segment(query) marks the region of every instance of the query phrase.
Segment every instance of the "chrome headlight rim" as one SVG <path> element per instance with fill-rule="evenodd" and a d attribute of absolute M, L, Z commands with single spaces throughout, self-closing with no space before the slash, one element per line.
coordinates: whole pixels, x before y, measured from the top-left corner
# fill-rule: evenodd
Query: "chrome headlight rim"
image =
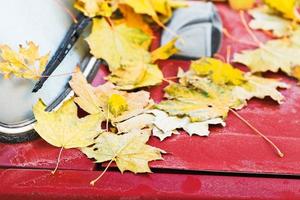
<path fill-rule="evenodd" d="M 38 138 L 38 134 L 34 131 L 34 125 L 36 121 L 33 117 L 29 119 L 15 124 L 7 124 L 0 122 L 0 142 L 5 143 L 19 143 L 29 141 Z M 84 67 L 81 69 L 83 73 L 87 78 L 88 82 L 91 82 L 95 76 L 102 61 L 95 59 L 97 58 L 91 57 L 87 57 L 83 63 L 88 63 L 82 66 Z M 74 94 L 70 87 L 66 84 L 66 89 L 60 94 L 58 98 L 47 107 L 46 111 L 51 111 L 56 109 L 65 101 L 74 96 Z"/>

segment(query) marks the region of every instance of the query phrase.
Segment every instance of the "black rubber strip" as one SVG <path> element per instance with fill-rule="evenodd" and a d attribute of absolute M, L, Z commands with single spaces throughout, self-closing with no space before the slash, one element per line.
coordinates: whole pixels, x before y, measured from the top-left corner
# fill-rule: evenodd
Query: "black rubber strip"
<path fill-rule="evenodd" d="M 43 85 L 48 78 L 55 70 L 65 57 L 72 48 L 84 30 L 89 24 L 91 20 L 91 19 L 81 14 L 77 17 L 78 21 L 78 22 L 72 24 L 63 40 L 54 55 L 51 59 L 47 65 L 45 70 L 42 75 L 42 77 L 35 85 L 32 91 L 33 92 L 37 92 Z"/>

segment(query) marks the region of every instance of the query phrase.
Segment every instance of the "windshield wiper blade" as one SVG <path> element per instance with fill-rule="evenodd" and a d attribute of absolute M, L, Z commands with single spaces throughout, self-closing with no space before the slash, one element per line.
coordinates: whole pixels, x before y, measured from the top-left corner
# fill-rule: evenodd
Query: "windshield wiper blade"
<path fill-rule="evenodd" d="M 47 65 L 45 70 L 42 74 L 42 76 L 39 80 L 35 85 L 32 91 L 34 93 L 39 91 L 42 87 L 45 82 L 48 78 L 55 70 L 59 65 L 71 49 L 78 39 L 84 30 L 89 24 L 91 20 L 91 19 L 81 14 L 77 16 L 78 22 L 72 24 L 63 40 L 53 56 Z"/>

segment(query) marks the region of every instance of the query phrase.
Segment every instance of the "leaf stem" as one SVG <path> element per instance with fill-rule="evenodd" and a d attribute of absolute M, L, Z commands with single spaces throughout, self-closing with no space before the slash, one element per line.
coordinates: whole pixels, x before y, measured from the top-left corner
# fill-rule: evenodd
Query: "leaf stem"
<path fill-rule="evenodd" d="M 96 182 L 100 179 L 101 179 L 101 178 L 106 172 L 111 164 L 112 164 L 113 160 L 112 158 L 102 173 L 95 179 L 90 182 L 90 185 L 94 186 Z"/>
<path fill-rule="evenodd" d="M 57 171 L 61 157 L 62 152 L 63 148 L 64 147 L 61 147 L 58 157 L 55 169 L 50 173 L 55 174 L 56 170 Z"/>
<path fill-rule="evenodd" d="M 79 72 L 72 72 L 68 73 L 56 74 L 47 76 L 39 75 L 39 78 L 45 77 L 49 78 L 47 77 L 59 77 L 63 76 L 72 75 L 77 73 Z"/>
<path fill-rule="evenodd" d="M 231 112 L 243 122 L 255 132 L 259 135 L 271 145 L 276 151 L 276 152 L 280 158 L 284 157 L 284 153 L 282 153 L 280 149 L 266 136 L 257 129 L 252 125 L 244 118 L 242 116 L 232 109 L 230 109 Z"/>
<path fill-rule="evenodd" d="M 110 110 L 109 104 L 107 104 L 107 113 L 106 126 L 106 132 L 110 131 L 109 130 L 109 122 L 110 114 L 109 116 Z"/>
<path fill-rule="evenodd" d="M 174 31 L 166 26 L 161 22 L 160 21 L 159 19 L 155 19 L 154 21 L 161 27 L 165 30 L 171 35 L 175 38 L 178 38 L 178 41 L 182 44 L 186 43 L 185 42 L 185 40 L 179 35 Z"/>
<path fill-rule="evenodd" d="M 231 53 L 231 47 L 229 44 L 226 48 L 226 63 L 230 63 Z"/>
<path fill-rule="evenodd" d="M 265 44 L 262 43 L 255 35 L 248 25 L 248 23 L 247 23 L 245 18 L 244 11 L 240 11 L 240 18 L 242 22 L 243 25 L 248 33 L 252 38 L 254 41 L 258 46 L 259 47 L 264 50 L 271 54 L 272 54 L 278 57 L 284 58 L 284 56 L 283 55 L 276 52 L 274 51 L 277 49 L 268 49 Z"/>
<path fill-rule="evenodd" d="M 248 25 L 247 21 L 246 23 L 245 15 L 243 10 L 241 10 L 239 14 L 240 14 L 240 17 L 241 21 L 247 32 L 251 37 L 252 39 L 259 47 L 264 46 L 264 45 L 256 36 L 253 32 Z"/>
<path fill-rule="evenodd" d="M 220 53 L 215 53 L 213 57 L 221 60 L 224 62 L 226 62 L 226 60 L 223 55 L 219 54 Z"/>
<path fill-rule="evenodd" d="M 175 83 L 171 80 L 175 80 L 179 78 L 180 77 L 174 76 L 172 77 L 164 77 L 162 80 L 170 84 L 173 83 Z"/>
<path fill-rule="evenodd" d="M 71 11 L 71 10 L 66 7 L 66 6 L 62 4 L 61 0 L 54 0 L 57 4 L 59 7 L 60 7 L 70 16 L 74 23 L 78 23 L 78 21 L 75 16 Z"/>
<path fill-rule="evenodd" d="M 94 186 L 94 185 L 105 173 L 108 169 L 111 164 L 116 158 L 120 152 L 124 150 L 128 145 L 136 139 L 136 137 L 133 137 L 130 141 L 121 148 L 116 152 L 114 152 L 114 156 L 113 157 L 108 164 L 104 170 L 97 178 L 90 182 L 90 184 Z M 123 174 L 123 171 L 122 172 Z"/>
<path fill-rule="evenodd" d="M 240 41 L 242 40 L 237 39 L 232 35 L 229 33 L 227 29 L 223 28 L 222 31 L 225 36 L 231 40 L 238 43 L 247 45 L 257 47 L 259 46 L 257 44 L 245 41 Z"/>
<path fill-rule="evenodd" d="M 113 30 L 114 27 L 114 24 L 110 17 L 105 17 L 105 19 Z"/>

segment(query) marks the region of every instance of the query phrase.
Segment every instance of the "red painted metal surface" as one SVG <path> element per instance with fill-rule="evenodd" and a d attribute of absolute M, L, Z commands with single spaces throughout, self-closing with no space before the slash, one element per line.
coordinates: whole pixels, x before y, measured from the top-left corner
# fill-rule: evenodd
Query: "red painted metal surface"
<path fill-rule="evenodd" d="M 61 150 L 48 144 L 44 141 L 40 139 L 26 143 L 18 144 L 0 144 L 0 167 L 34 168 L 53 169 L 55 168 L 59 151 Z M 62 152 L 62 156 L 60 164 L 60 169 L 89 170 L 94 170 L 94 163 L 90 160 L 77 149 L 72 149 L 70 150 L 65 150 Z"/>
<path fill-rule="evenodd" d="M 299 160 L 300 146 L 299 148 L 300 136 L 299 132 L 300 126 L 300 103 L 300 88 L 295 80 L 282 74 L 266 74 L 267 77 L 278 78 L 291 85 L 290 89 L 281 91 L 286 98 L 284 103 L 280 105 L 268 98 L 261 100 L 255 99 L 250 101 L 247 107 L 238 112 L 241 115 L 278 145 L 285 155 L 284 158 L 279 158 L 276 154 L 273 148 L 234 115 L 230 114 L 226 120 L 227 126 L 224 128 L 215 126 L 211 128 L 211 135 L 207 138 L 195 136 L 191 137 L 185 134 L 177 135 L 168 138 L 162 142 L 155 138 L 150 139 L 150 143 L 165 150 L 170 154 L 164 155 L 164 160 L 151 163 L 152 168 L 183 169 L 183 170 L 204 171 L 215 171 L 238 172 L 254 173 L 277 174 L 300 174 L 300 164 Z M 219 5 L 218 8 L 223 20 L 226 29 L 236 38 L 242 41 L 252 41 L 242 24 L 238 13 L 223 5 Z M 158 62 L 166 78 L 176 76 L 179 67 L 187 70 L 189 65 L 189 61 L 171 60 Z M 219 53 L 226 58 L 226 50 L 228 46 L 232 47 L 232 52 L 238 52 L 244 49 L 254 48 L 233 41 L 224 36 L 223 41 L 222 48 Z M 163 99 L 163 89 L 168 83 L 163 83 L 162 85 L 149 89 L 153 98 L 157 103 Z M 257 30 L 255 33 L 261 41 L 265 41 L 269 38 L 263 33 Z M 238 66 L 245 70 L 247 68 Z"/>
<path fill-rule="evenodd" d="M 78 150 L 64 150 L 59 168 L 63 169 L 53 176 L 48 169 L 54 169 L 59 150 L 58 148 L 52 147 L 40 139 L 25 144 L 0 144 L 0 168 L 24 168 L 21 169 L 0 170 L 0 199 L 73 199 L 92 199 L 99 198 L 108 199 L 117 198 L 132 199 L 136 198 L 141 199 L 226 199 L 300 199 L 300 180 L 261 178 L 254 178 L 226 176 L 190 175 L 183 173 L 186 171 L 208 171 L 252 173 L 267 174 L 281 174 L 300 175 L 299 157 L 300 153 L 300 103 L 300 87 L 296 85 L 296 81 L 281 74 L 266 74 L 271 77 L 280 78 L 291 85 L 290 89 L 282 91 L 287 100 L 280 106 L 269 99 L 263 100 L 250 100 L 248 107 L 238 112 L 246 119 L 275 142 L 285 154 L 285 158 L 279 158 L 265 141 L 234 116 L 230 114 L 226 121 L 227 125 L 225 128 L 215 126 L 211 128 L 211 137 L 188 136 L 184 133 L 169 138 L 162 142 L 155 138 L 151 138 L 149 143 L 165 150 L 169 153 L 163 156 L 165 160 L 150 163 L 152 168 L 161 169 L 182 169 L 181 174 L 167 174 L 161 173 L 146 175 L 136 175 L 128 173 L 122 175 L 118 172 L 108 172 L 95 187 L 90 187 L 88 182 L 100 174 L 95 170 L 95 165 Z M 219 4 L 218 8 L 226 28 L 235 38 L 244 41 L 251 41 L 250 37 L 242 26 L 238 13 L 229 9 L 226 5 Z M 176 75 L 178 67 L 188 69 L 189 61 L 170 60 L 158 62 L 166 78 Z M 243 49 L 248 49 L 253 47 L 241 44 L 224 37 L 222 48 L 219 53 L 225 57 L 227 46 L 231 46 L 232 52 L 237 52 Z M 160 86 L 154 87 L 150 89 L 151 94 L 155 101 L 159 102 L 163 96 L 164 83 Z M 103 77 L 108 73 L 102 66 L 92 85 L 98 85 L 104 82 Z M 256 30 L 255 34 L 263 41 L 270 39 L 263 33 Z M 153 49 L 158 46 L 159 36 L 154 43 Z M 25 168 L 39 168 L 44 170 L 30 170 Z"/>
<path fill-rule="evenodd" d="M 225 128 L 219 127 L 215 127 L 211 128 L 211 135 L 207 138 L 194 136 L 190 137 L 185 134 L 177 135 L 162 142 L 155 138 L 151 139 L 151 144 L 159 147 L 170 153 L 164 156 L 165 160 L 153 163 L 153 167 L 163 168 L 197 170 L 224 171 L 232 171 L 258 173 L 295 174 L 300 174 L 300 168 L 299 155 L 300 151 L 299 144 L 300 140 L 298 131 L 300 126 L 300 105 L 296 103 L 300 101 L 300 89 L 293 80 L 276 75 L 292 86 L 289 90 L 282 91 L 286 98 L 286 100 L 281 106 L 269 99 L 261 100 L 251 100 L 248 107 L 238 112 L 245 118 L 275 142 L 285 154 L 285 158 L 279 158 L 269 144 L 268 144 L 235 116 L 230 114 L 226 121 L 227 125 Z M 166 77 L 175 76 L 178 65 L 186 69 L 187 63 L 182 61 L 166 61 L 161 63 L 164 72 Z M 151 90 L 153 96 L 156 101 L 160 101 L 163 95 L 162 90 L 163 86 L 159 86 Z"/>
<path fill-rule="evenodd" d="M 271 147 L 244 124 L 233 115 L 229 115 L 226 128 L 216 127 L 211 128 L 212 132 L 211 136 L 207 138 L 194 136 L 190 137 L 184 134 L 178 135 L 161 142 L 155 138 L 151 139 L 150 143 L 161 148 L 170 153 L 164 156 L 165 160 L 151 163 L 151 167 L 160 168 L 195 170 L 228 171 L 259 173 L 300 174 L 300 162 L 298 162 L 298 156 L 300 152 L 298 131 L 300 124 L 300 105 L 296 103 L 300 101 L 300 90 L 295 81 L 283 75 L 270 75 L 274 77 L 280 78 L 292 85 L 292 88 L 283 92 L 286 97 L 285 103 L 280 106 L 270 100 L 251 100 L 248 107 L 239 112 L 243 116 L 256 127 L 270 137 L 282 150 L 285 154 L 284 158 L 278 158 Z M 37 140 L 29 143 L 10 145 L 0 144 L 0 166 L 7 167 L 53 168 L 57 157 L 58 149 L 51 146 L 40 140 Z M 218 7 L 226 29 L 234 36 L 240 40 L 247 41 L 251 40 L 241 23 L 238 13 L 229 9 L 227 6 L 219 5 Z M 77 150 L 65 150 L 61 160 L 60 169 L 81 169 L 92 170 L 95 165 Z M 176 75 L 178 67 L 188 69 L 189 61 L 170 60 L 158 62 L 166 78 Z M 225 37 L 219 54 L 225 56 L 227 46 L 232 46 L 233 53 L 250 47 L 235 42 Z M 152 97 L 158 102 L 163 98 L 163 89 L 166 85 L 166 83 L 150 89 Z M 103 77 L 107 73 L 103 67 L 98 73 L 93 83 L 95 86 L 104 82 Z M 257 31 L 256 34 L 263 41 L 268 39 L 266 35 L 261 32 Z M 159 36 L 154 43 L 154 47 L 158 46 Z"/>
<path fill-rule="evenodd" d="M 189 175 L 179 174 L 159 174 L 141 175 L 137 176 L 130 173 L 126 173 L 122 175 L 118 172 L 107 172 L 98 183 L 94 187 L 89 185 L 90 180 L 94 179 L 100 173 L 93 171 L 69 171 L 71 170 L 59 171 L 53 176 L 50 171 L 40 170 L 17 170 L 0 170 L 0 188 L 1 200 L 9 200 L 13 199 L 18 200 L 38 200 L 43 199 L 54 200 L 69 199 L 73 200 L 102 199 L 133 199 L 148 200 L 153 199 L 160 200 L 171 199 L 178 200 L 183 199 L 216 200 L 231 200 L 246 199 L 250 200 L 277 199 L 291 200 L 300 198 L 300 180 L 264 178 L 255 178 L 227 176 Z"/>

